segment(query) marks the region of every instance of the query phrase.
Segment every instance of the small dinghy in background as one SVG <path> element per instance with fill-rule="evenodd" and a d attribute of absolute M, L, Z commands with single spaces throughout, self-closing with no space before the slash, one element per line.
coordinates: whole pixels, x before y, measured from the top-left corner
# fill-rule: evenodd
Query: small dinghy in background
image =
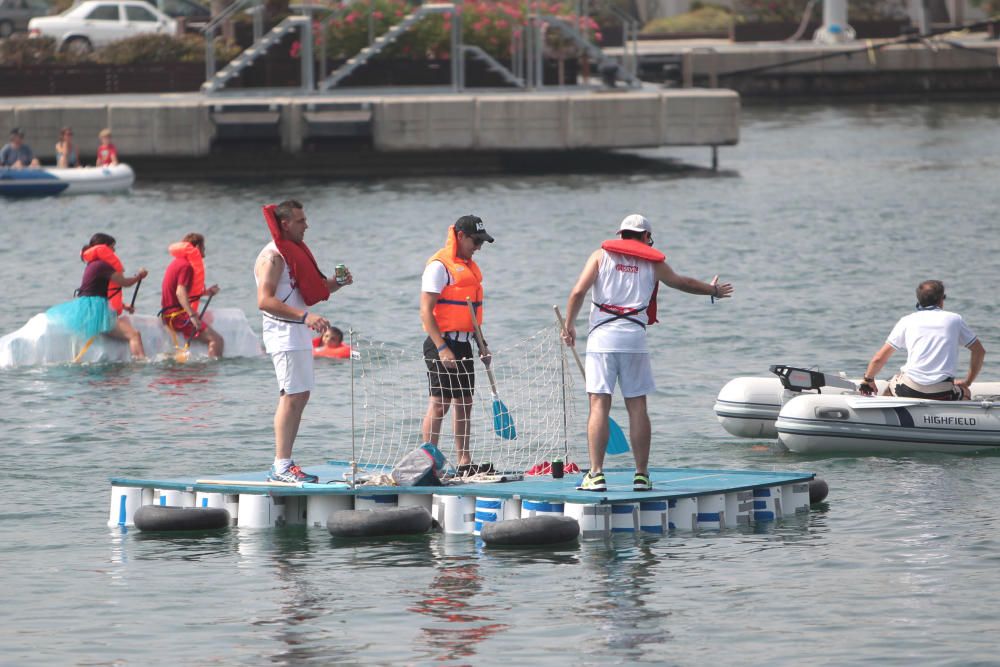
<path fill-rule="evenodd" d="M 739 377 L 728 382 L 719 393 L 714 409 L 719 422 L 730 434 L 753 438 L 778 438 L 789 450 L 801 453 L 861 452 L 866 453 L 905 453 L 921 451 L 968 452 L 1000 447 L 1000 387 L 1000 382 L 978 382 L 971 385 L 972 401 L 937 401 L 907 398 L 862 396 L 857 390 L 857 382 L 840 375 L 779 365 L 769 368 L 776 377 Z M 886 382 L 878 381 L 879 392 L 885 391 Z"/>
<path fill-rule="evenodd" d="M 75 360 L 86 343 L 61 327 L 50 323 L 43 312 L 31 318 L 22 328 L 0 338 L 0 369 L 48 364 L 70 363 Z M 259 338 L 252 330 L 243 311 L 236 308 L 214 308 L 206 312 L 204 321 L 222 336 L 225 342 L 224 357 L 242 357 L 257 356 L 263 353 Z M 174 356 L 177 351 L 173 336 L 157 317 L 148 315 L 130 315 L 130 320 L 142 336 L 146 355 L 153 360 L 162 355 Z M 125 362 L 131 359 L 127 342 L 102 335 L 96 338 L 78 361 L 82 363 Z M 207 358 L 207 345 L 195 343 L 189 347 L 190 359 Z"/>
<path fill-rule="evenodd" d="M 134 182 L 135 174 L 130 166 L 124 163 L 108 167 L 10 169 L 0 169 L 0 195 L 11 197 L 37 197 L 64 194 L 81 194 L 111 192 L 128 190 Z"/>

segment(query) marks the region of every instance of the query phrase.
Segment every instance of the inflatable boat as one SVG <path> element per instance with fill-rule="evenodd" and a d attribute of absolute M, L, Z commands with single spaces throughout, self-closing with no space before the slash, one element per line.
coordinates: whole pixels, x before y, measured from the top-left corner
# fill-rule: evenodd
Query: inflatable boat
<path fill-rule="evenodd" d="M 59 326 L 51 324 L 43 312 L 31 318 L 21 329 L 0 338 L 0 369 L 48 364 L 72 363 L 87 343 Z M 251 328 L 243 311 L 236 308 L 212 308 L 206 312 L 204 321 L 224 338 L 224 357 L 246 357 L 262 355 L 263 351 L 258 337 Z M 141 334 L 147 357 L 152 360 L 173 358 L 179 347 L 170 331 L 163 325 L 158 317 L 146 315 L 129 315 L 131 321 Z M 131 358 L 127 342 L 102 335 L 96 338 L 79 359 L 79 363 L 128 362 Z M 207 345 L 194 342 L 188 349 L 186 357 L 190 360 L 207 358 Z M 178 342 L 183 347 L 184 341 L 182 336 Z"/>
<path fill-rule="evenodd" d="M 136 178 L 131 167 L 126 164 L 119 164 L 111 167 L 55 168 L 18 169 L 0 168 L 0 195 L 11 197 L 33 197 L 63 194 L 82 194 L 120 191 L 129 189 Z"/>
<path fill-rule="evenodd" d="M 729 381 L 718 394 L 714 407 L 717 418 L 727 432 L 740 437 L 755 438 L 779 438 L 776 422 L 783 406 L 798 397 L 815 395 L 824 396 L 851 395 L 861 397 L 856 388 L 860 380 L 847 379 L 844 375 L 779 365 L 771 367 L 772 377 L 738 377 Z M 974 399 L 978 402 L 1000 394 L 1000 382 L 977 382 L 970 387 Z M 880 393 L 886 389 L 887 382 L 880 380 L 876 382 Z"/>
<path fill-rule="evenodd" d="M 920 452 L 969 453 L 1000 449 L 1000 398 L 968 401 L 949 401 L 852 395 L 811 394 L 795 397 L 782 407 L 775 424 L 779 440 L 790 451 L 807 454 L 908 454 Z"/>

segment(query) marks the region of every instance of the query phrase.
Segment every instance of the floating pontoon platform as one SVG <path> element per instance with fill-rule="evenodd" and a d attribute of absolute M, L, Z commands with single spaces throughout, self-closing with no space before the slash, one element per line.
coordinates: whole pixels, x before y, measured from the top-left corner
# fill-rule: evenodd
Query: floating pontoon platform
<path fill-rule="evenodd" d="M 345 482 L 352 469 L 348 462 L 333 461 L 306 469 L 320 478 L 319 483 L 291 484 L 268 482 L 264 471 L 191 478 L 149 479 L 113 477 L 108 526 L 132 527 L 134 512 L 142 505 L 153 504 L 187 507 L 223 507 L 229 510 L 234 524 L 244 529 L 300 524 L 323 527 L 333 511 L 425 506 L 447 534 L 477 534 L 483 522 L 550 514 L 569 515 L 579 520 L 584 538 L 615 532 L 721 529 L 775 520 L 809 511 L 809 483 L 814 473 L 680 468 L 651 468 L 650 473 L 654 489 L 648 492 L 631 491 L 633 469 L 605 469 L 608 486 L 606 493 L 576 490 L 581 475 L 575 474 L 559 479 L 513 475 L 511 481 L 477 481 L 434 487 L 403 487 L 360 485 L 353 488 Z M 390 472 L 377 466 L 363 466 L 368 475 Z"/>

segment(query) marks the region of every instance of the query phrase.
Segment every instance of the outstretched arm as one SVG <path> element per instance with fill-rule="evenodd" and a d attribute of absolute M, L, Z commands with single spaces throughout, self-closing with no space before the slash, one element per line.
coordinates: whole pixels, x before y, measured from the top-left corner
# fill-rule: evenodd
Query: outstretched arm
<path fill-rule="evenodd" d="M 732 283 L 719 283 L 717 274 L 711 282 L 704 282 L 690 277 L 679 275 L 665 261 L 656 265 L 656 278 L 668 286 L 686 293 L 711 296 L 715 298 L 730 298 L 734 290 Z"/>
<path fill-rule="evenodd" d="M 603 255 L 603 250 L 596 250 L 587 260 L 581 273 L 568 298 L 566 309 L 566 327 L 563 333 L 563 338 L 570 347 L 575 346 L 576 335 L 575 322 L 587 293 L 591 289 L 597 278 L 601 259 Z"/>

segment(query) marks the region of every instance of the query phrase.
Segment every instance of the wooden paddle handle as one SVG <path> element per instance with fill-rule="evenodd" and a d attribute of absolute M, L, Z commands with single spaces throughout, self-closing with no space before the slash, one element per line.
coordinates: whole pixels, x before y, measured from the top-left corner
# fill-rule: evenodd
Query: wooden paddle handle
<path fill-rule="evenodd" d="M 575 346 L 571 346 L 570 348 L 581 373 L 585 377 L 585 370 L 583 364 Z M 565 332 L 566 328 L 564 320 L 557 305 L 552 305 L 557 319 L 563 332 Z"/>
<path fill-rule="evenodd" d="M 471 302 L 471 298 L 467 297 L 467 304 L 474 328 L 475 335 L 481 352 L 486 347 L 482 332 L 477 320 L 475 309 Z M 497 396 L 496 382 L 490 365 L 486 365 L 484 362 L 491 387 L 492 394 Z"/>

